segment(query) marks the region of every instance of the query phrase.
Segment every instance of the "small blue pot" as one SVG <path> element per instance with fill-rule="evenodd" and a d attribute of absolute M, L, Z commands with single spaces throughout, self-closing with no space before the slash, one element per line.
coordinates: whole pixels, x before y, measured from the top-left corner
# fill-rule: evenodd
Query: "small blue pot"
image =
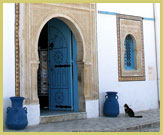
<path fill-rule="evenodd" d="M 104 115 L 108 117 L 117 117 L 119 114 L 119 106 L 117 92 L 106 92 L 105 99 L 105 101 L 103 111 Z"/>
<path fill-rule="evenodd" d="M 7 117 L 6 124 L 9 129 L 20 130 L 18 129 L 23 129 L 28 125 L 27 114 L 27 109 L 25 106 L 23 109 L 22 105 L 23 107 L 23 102 L 24 98 L 22 97 L 11 97 L 12 107 L 8 107 L 7 110 Z"/>

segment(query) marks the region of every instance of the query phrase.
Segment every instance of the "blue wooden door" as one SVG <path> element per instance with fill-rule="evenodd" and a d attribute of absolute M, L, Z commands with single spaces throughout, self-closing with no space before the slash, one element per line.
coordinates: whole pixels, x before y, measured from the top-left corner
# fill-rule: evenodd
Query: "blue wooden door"
<path fill-rule="evenodd" d="M 74 105 L 74 81 L 73 72 L 74 74 L 73 67 L 74 62 L 73 57 L 75 56 L 72 56 L 73 51 L 72 47 L 73 47 L 72 33 L 70 29 L 68 27 L 63 21 L 57 19 L 53 19 L 48 22 L 48 73 L 49 87 L 48 85 L 49 93 L 49 109 L 52 110 L 75 110 Z M 76 67 L 75 71 L 78 68 Z"/>

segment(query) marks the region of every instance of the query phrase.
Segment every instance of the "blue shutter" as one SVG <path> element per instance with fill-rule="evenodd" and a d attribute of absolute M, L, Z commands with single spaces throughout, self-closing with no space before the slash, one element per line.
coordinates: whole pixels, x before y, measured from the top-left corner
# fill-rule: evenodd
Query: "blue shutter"
<path fill-rule="evenodd" d="M 124 64 L 125 70 L 134 70 L 135 68 L 135 57 L 134 44 L 133 40 L 131 36 L 132 35 L 127 35 L 125 39 L 124 46 L 125 44 L 125 49 L 124 60 Z"/>

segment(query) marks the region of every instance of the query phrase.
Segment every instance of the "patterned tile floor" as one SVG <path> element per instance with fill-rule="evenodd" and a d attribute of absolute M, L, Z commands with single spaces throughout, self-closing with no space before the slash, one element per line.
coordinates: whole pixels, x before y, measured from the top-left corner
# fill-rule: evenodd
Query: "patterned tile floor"
<path fill-rule="evenodd" d="M 91 118 L 82 120 L 76 120 L 63 122 L 51 123 L 44 124 L 40 124 L 36 126 L 29 126 L 25 129 L 23 130 L 19 130 L 15 131 L 15 130 L 4 129 L 4 132 L 159 132 L 160 130 L 160 110 L 158 109 L 154 110 L 151 110 L 139 112 L 136 113 L 136 115 L 143 115 L 143 118 L 133 118 L 125 117 L 124 115 L 120 115 L 120 116 L 114 118 L 106 117 Z"/>

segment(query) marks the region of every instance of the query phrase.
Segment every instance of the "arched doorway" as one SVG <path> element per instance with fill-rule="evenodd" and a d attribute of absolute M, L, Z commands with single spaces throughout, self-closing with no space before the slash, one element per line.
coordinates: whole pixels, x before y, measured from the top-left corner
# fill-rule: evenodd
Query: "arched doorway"
<path fill-rule="evenodd" d="M 44 4 L 20 4 L 20 13 L 16 12 L 20 15 L 19 24 L 18 35 L 16 35 L 18 38 L 20 53 L 17 55 L 20 56 L 19 68 L 20 74 L 19 73 L 20 78 L 18 81 L 20 85 L 20 89 L 19 91 L 21 96 L 25 97 L 24 103 L 28 110 L 28 117 L 29 125 L 34 125 L 40 123 L 43 115 L 40 117 L 40 104 L 38 96 L 38 70 L 40 62 L 38 51 L 38 44 L 40 35 L 43 28 L 47 22 L 53 18 L 56 18 L 64 22 L 70 28 L 74 35 L 77 43 L 77 66 L 78 70 L 77 75 L 78 96 L 76 96 L 78 99 L 78 113 L 74 113 L 73 115 L 79 114 L 81 112 L 86 112 L 86 100 L 94 100 L 98 99 L 98 82 L 97 57 L 96 34 L 96 27 L 95 14 L 96 12 L 94 4 L 74 4 L 57 4 Z"/>
<path fill-rule="evenodd" d="M 75 38 L 71 30 L 62 20 L 55 18 L 53 18 L 46 23 L 42 30 L 40 34 L 38 45 L 38 50 L 40 63 L 38 73 L 38 94 L 41 112 L 42 110 L 61 111 L 78 111 L 78 83 L 77 60 L 77 47 Z"/>

